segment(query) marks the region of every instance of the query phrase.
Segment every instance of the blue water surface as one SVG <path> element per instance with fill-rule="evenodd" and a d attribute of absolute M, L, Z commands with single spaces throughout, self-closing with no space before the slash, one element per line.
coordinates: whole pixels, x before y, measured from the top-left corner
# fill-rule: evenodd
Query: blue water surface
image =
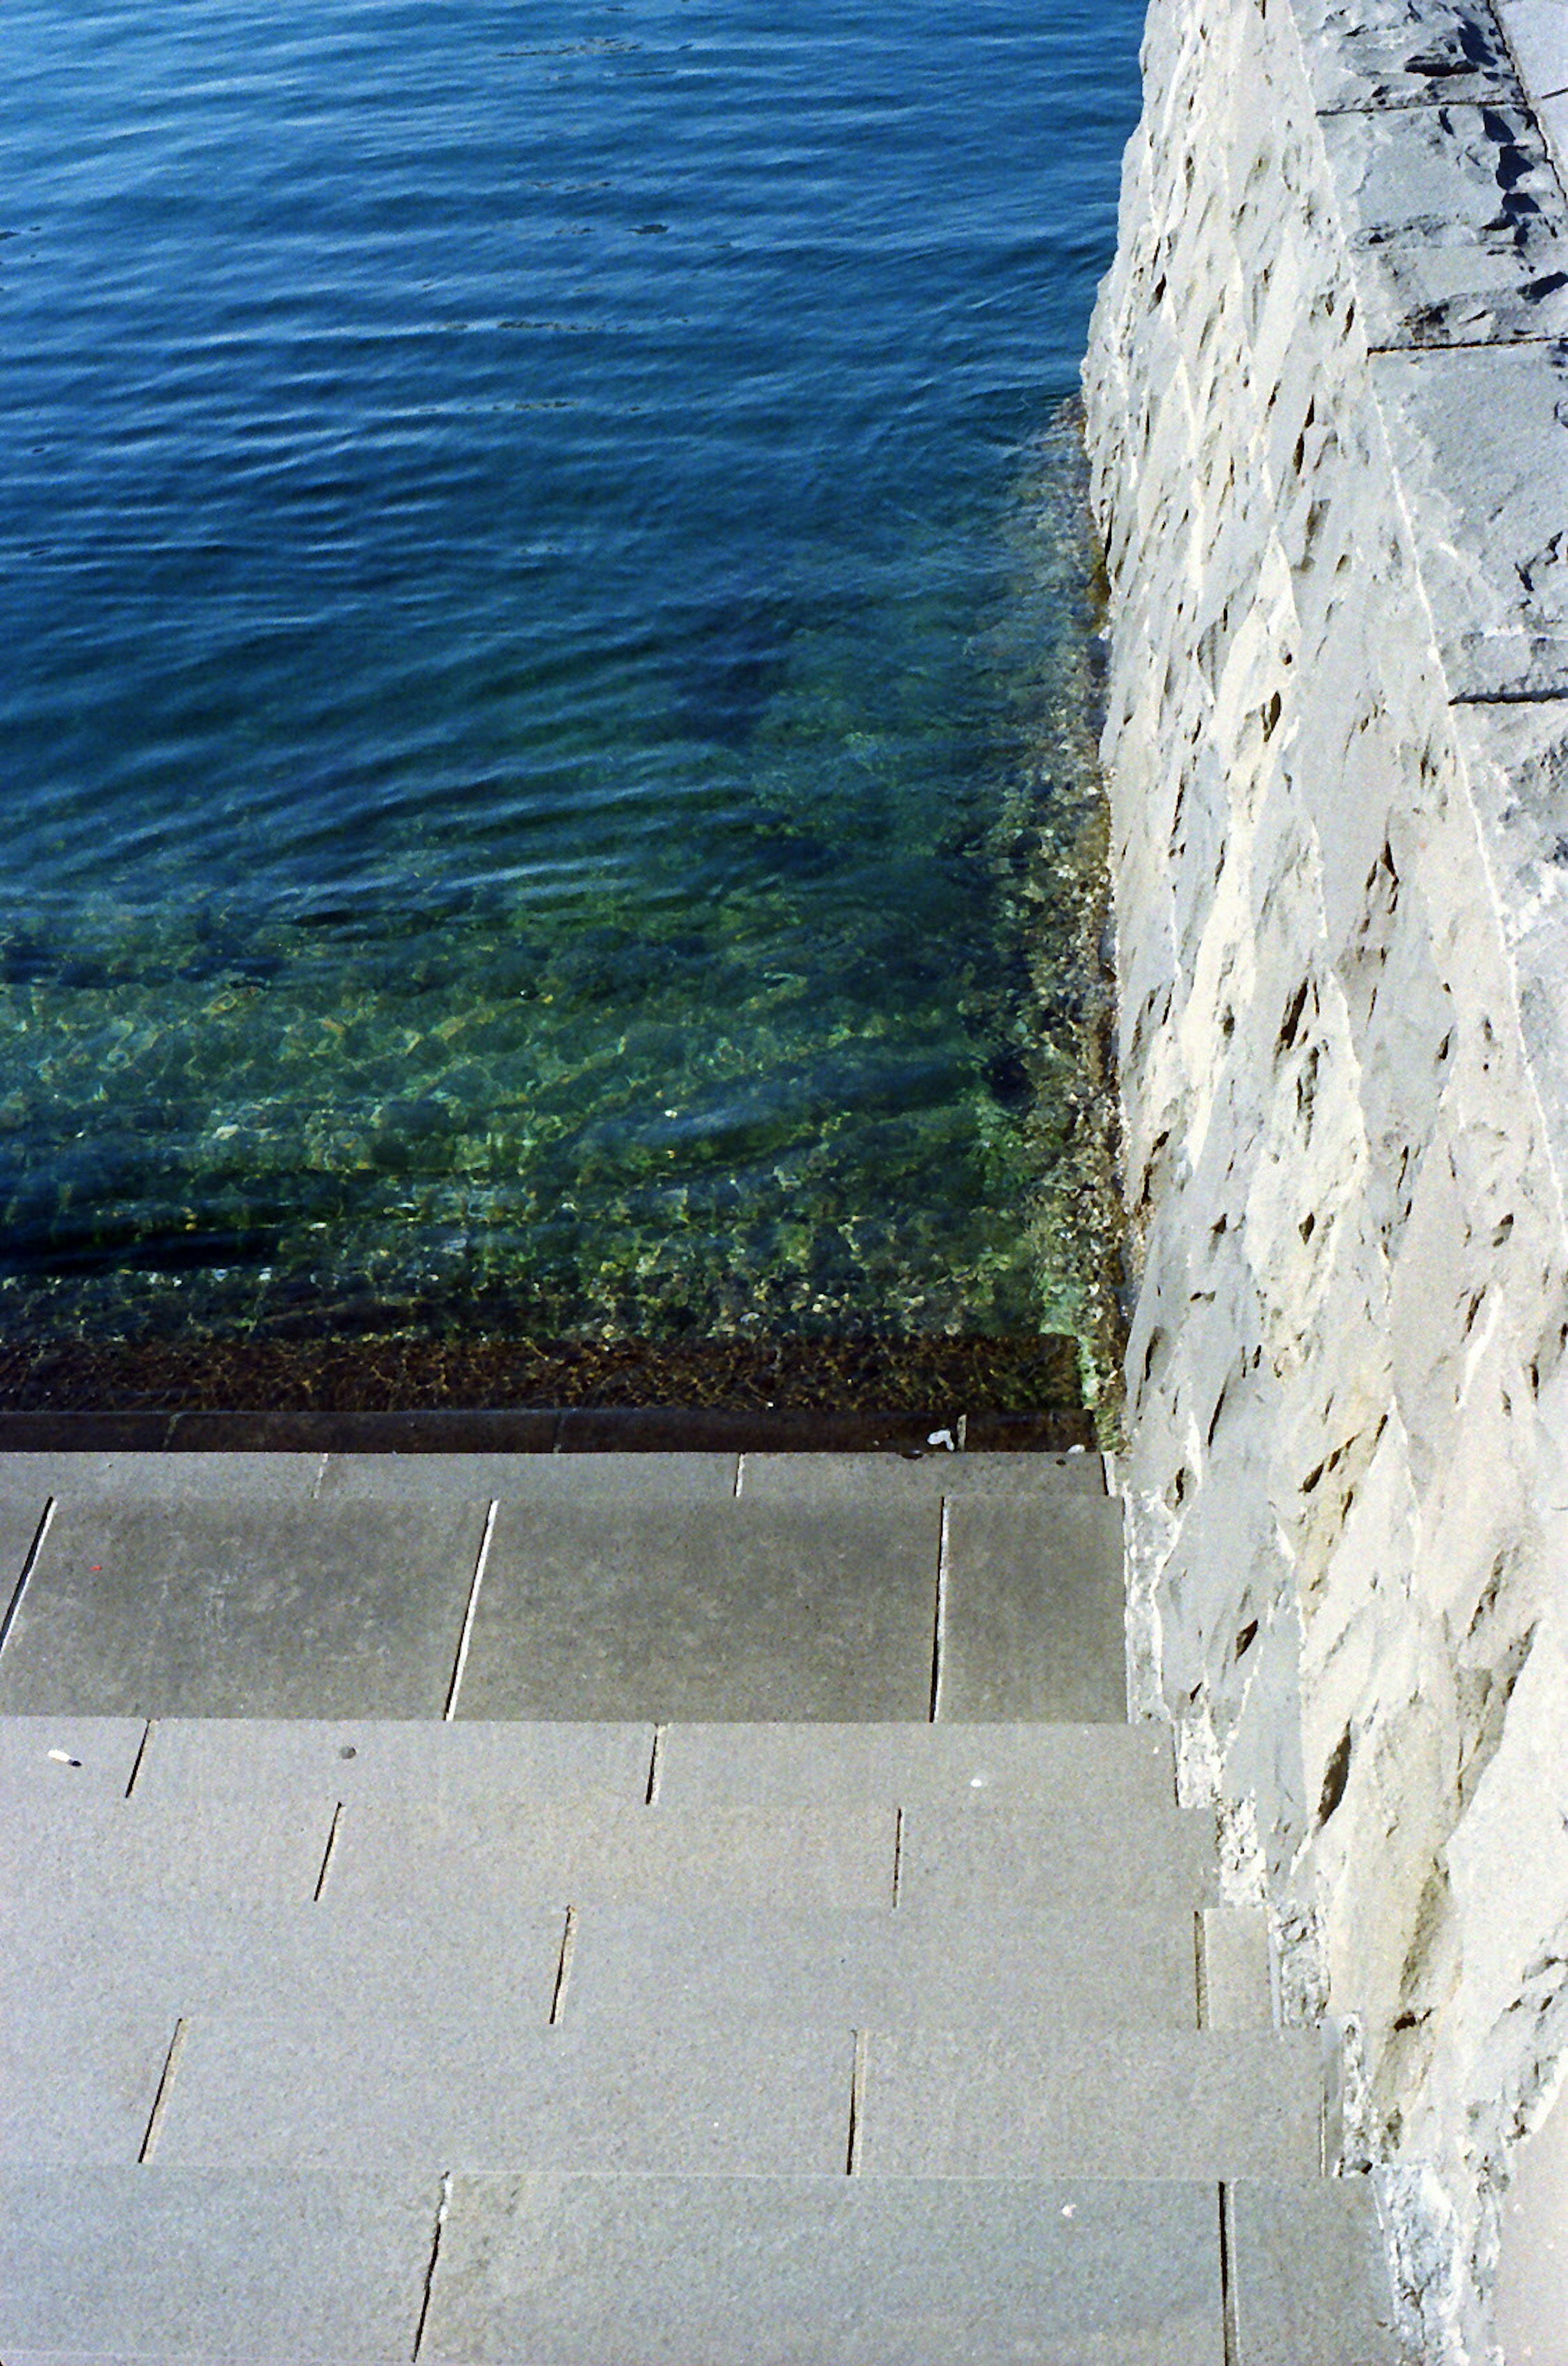
<path fill-rule="evenodd" d="M 1095 282 L 1111 256 L 1120 153 L 1136 111 L 1137 0 L 973 0 L 965 11 L 810 0 L 9 0 L 0 38 L 0 1327 L 8 1338 L 183 1324 L 244 1332 L 291 1310 L 384 1304 L 389 1324 L 481 1320 L 570 1332 L 1026 1329 L 1042 1307 L 1038 1256 L 1024 1246 L 1030 1082 L 1015 1045 L 1025 958 L 1006 894 L 1007 849 L 1049 827 L 1053 781 L 1031 749 L 1077 682 L 1090 614 L 1071 534 L 1028 532 L 1075 464 L 1072 433 L 1050 423 L 1075 385 Z"/>

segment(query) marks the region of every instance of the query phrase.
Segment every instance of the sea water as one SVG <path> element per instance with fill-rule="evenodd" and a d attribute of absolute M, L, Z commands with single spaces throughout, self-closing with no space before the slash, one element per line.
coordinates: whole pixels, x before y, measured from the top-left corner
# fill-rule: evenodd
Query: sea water
<path fill-rule="evenodd" d="M 9 0 L 0 43 L 0 1336 L 260 1334 L 275 1320 L 498 1326 L 556 1335 L 1021 1332 L 1072 1305 L 1073 1192 L 1039 1222 L 1040 1146 L 1068 1139 L 1082 1057 L 1081 865 L 1093 837 L 1094 606 L 1071 398 L 1136 99 L 1137 0 L 974 0 L 964 9 L 806 0 Z"/>

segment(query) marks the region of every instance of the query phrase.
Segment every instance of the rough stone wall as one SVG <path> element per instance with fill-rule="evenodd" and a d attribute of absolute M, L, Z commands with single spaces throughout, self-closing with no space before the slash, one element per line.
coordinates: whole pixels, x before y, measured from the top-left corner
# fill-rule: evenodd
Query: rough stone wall
<path fill-rule="evenodd" d="M 1423 2358 L 1482 2356 L 1497 2201 L 1513 2142 L 1543 2112 L 1568 2052 L 1568 1254 L 1562 1183 L 1568 1167 L 1568 206 L 1506 34 L 1516 0 L 1153 0 L 1145 49 L 1145 115 L 1126 158 L 1118 260 L 1101 295 L 1086 375 L 1090 458 L 1112 590 L 1109 727 L 1126 1177 L 1141 1271 L 1128 1369 L 1134 1707 L 1174 1722 L 1186 1794 L 1222 1801 L 1233 1881 L 1270 1899 L 1284 2014 L 1348 2018 L 1346 2163 L 1374 2162 Z"/>

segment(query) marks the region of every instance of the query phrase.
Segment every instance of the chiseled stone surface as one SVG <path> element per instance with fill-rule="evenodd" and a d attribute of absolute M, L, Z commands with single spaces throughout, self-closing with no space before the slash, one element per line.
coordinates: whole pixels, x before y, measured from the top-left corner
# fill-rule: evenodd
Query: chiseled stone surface
<path fill-rule="evenodd" d="M 1145 44 L 1145 116 L 1126 153 L 1118 258 L 1101 295 L 1085 378 L 1094 490 L 1112 585 L 1107 754 L 1117 905 L 1124 1159 L 1142 1277 L 1129 1356 L 1130 1636 L 1134 1707 L 1174 1726 L 1182 1797 L 1219 1803 L 1228 1897 L 1270 1911 L 1281 2011 L 1305 2019 L 1325 2001 L 1360 2022 L 1366 2077 L 1348 2095 L 1347 2154 L 1377 2164 L 1409 2332 L 1422 2357 L 1483 2356 L 1498 2175 L 1568 2045 L 1568 1858 L 1560 1810 L 1568 1795 L 1568 355 L 1561 312 L 1568 210 L 1541 146 L 1562 141 L 1560 1 L 1154 0 Z"/>
<path fill-rule="evenodd" d="M 1302 40 L 1303 57 L 1317 107 L 1325 110 L 1395 107 L 1452 100 L 1502 100 L 1517 94 L 1517 84 L 1495 12 L 1484 0 L 1292 0 Z"/>
<path fill-rule="evenodd" d="M 1528 106 L 1448 103 L 1438 107 L 1358 111 L 1325 118 L 1322 129 L 1337 194 L 1362 291 L 1362 323 L 1369 346 L 1416 346 L 1560 336 L 1568 331 L 1568 209 L 1542 132 Z"/>

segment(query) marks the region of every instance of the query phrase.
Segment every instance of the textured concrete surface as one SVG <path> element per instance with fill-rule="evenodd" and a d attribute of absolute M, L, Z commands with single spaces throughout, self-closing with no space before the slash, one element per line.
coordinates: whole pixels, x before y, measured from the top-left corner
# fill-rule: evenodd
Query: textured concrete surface
<path fill-rule="evenodd" d="M 174 2037 L 175 2017 L 149 2002 L 118 2007 L 100 1995 L 66 1997 L 36 1977 L 18 1996 L 14 1977 L 6 1977 L 6 2011 L 0 2020 L 0 2166 L 102 2167 L 138 2161 Z"/>
<path fill-rule="evenodd" d="M 69 1899 L 152 1894 L 167 1901 L 220 1900 L 249 1905 L 280 1905 L 311 1898 L 331 1832 L 333 1803 L 223 1798 L 158 1805 L 95 1795 L 73 1797 L 28 1779 L 0 1796 L 0 1897 Z"/>
<path fill-rule="evenodd" d="M 47 1498 L 22 1492 L 0 1494 L 0 1617 L 4 1617 L 24 1570 L 46 1507 Z"/>
<path fill-rule="evenodd" d="M 331 1454 L 323 1457 L 318 1493 L 321 1502 L 426 1502 L 449 1496 L 481 1502 L 497 1499 L 523 1504 L 571 1506 L 605 1502 L 620 1504 L 721 1502 L 734 1498 L 740 1458 L 736 1454 L 675 1451 L 667 1453 L 516 1454 Z"/>
<path fill-rule="evenodd" d="M 423 2356 L 455 2366 L 595 2366 L 633 2357 L 650 2366 L 1082 2366 L 1099 2358 L 1125 2366 L 1223 2366 L 1213 2187 L 1173 2186 L 1128 2193 L 1093 2183 L 1002 2185 L 960 2181 L 904 2187 L 839 2179 L 686 2184 L 647 2179 L 631 2190 L 594 2179 L 457 2180 L 438 2266 Z M 819 2263 L 829 2256 L 844 2263 L 836 2294 L 824 2308 Z"/>
<path fill-rule="evenodd" d="M 1201 1909 L 1201 2025 L 1209 2029 L 1246 2031 L 1270 2027 L 1273 2016 L 1268 1918 L 1262 1908 L 1227 1906 Z"/>
<path fill-rule="evenodd" d="M 0 1718 L 0 1785 L 8 1788 L 32 1781 L 44 1792 L 76 1797 L 86 1796 L 125 1797 L 146 1737 L 146 1719 L 59 1715 L 52 1717 Z"/>
<path fill-rule="evenodd" d="M 1568 1554 L 1568 1235 L 1562 1185 L 1568 1163 L 1568 380 L 1565 372 L 1559 0 L 1153 0 L 1145 41 L 1145 114 L 1126 155 L 1117 262 L 1101 295 L 1085 379 L 1094 487 L 1112 582 L 1108 715 L 1125 1166 L 1140 1277 L 1128 1361 L 1132 1703 L 1175 1728 L 1181 1796 L 1219 1805 L 1226 1898 L 1269 1913 L 1280 2012 L 1310 2020 L 1327 2000 L 1355 2024 L 1347 2158 L 1377 2163 L 1412 2338 L 1423 2356 L 1485 2355 L 1485 2288 L 1506 2162 L 1568 2043 L 1554 1966 L 1568 1956 L 1568 1625 L 1559 1574 Z"/>

